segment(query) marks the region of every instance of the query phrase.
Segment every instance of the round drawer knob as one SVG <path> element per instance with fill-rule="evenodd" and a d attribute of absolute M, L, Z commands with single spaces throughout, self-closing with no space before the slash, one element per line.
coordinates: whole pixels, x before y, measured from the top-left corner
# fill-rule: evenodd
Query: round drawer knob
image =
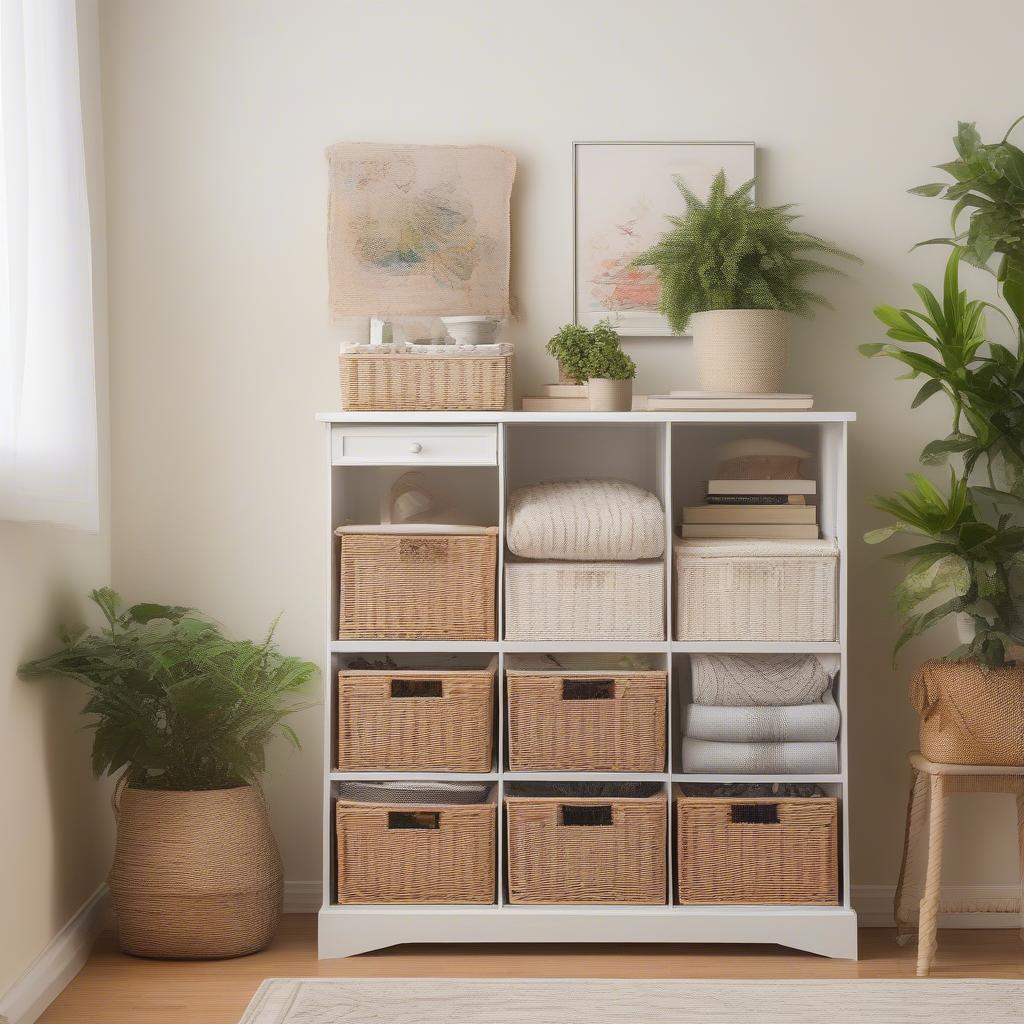
<path fill-rule="evenodd" d="M 418 454 L 422 452 L 422 444 L 414 442 L 409 445 L 409 452 L 412 454 Z"/>

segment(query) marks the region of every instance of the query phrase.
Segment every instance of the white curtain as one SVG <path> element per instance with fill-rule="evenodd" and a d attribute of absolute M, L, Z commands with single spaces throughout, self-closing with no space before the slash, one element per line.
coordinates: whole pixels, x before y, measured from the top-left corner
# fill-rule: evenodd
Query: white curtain
<path fill-rule="evenodd" d="M 99 513 L 96 391 L 94 357 L 91 242 L 86 180 L 75 0 L 0 0 L 0 519 L 43 521 L 88 530 L 98 530 Z"/>

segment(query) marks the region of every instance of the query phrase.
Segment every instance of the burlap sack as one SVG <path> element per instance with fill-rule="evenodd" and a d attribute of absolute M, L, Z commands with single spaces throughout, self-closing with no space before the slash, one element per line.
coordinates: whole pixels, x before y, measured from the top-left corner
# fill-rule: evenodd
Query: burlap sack
<path fill-rule="evenodd" d="M 922 664 L 914 674 L 910 689 L 911 702 L 920 714 L 920 750 L 932 762 L 951 764 L 1017 766 L 1024 765 L 1024 667 L 1010 667 L 985 670 L 975 662 L 930 660 Z"/>

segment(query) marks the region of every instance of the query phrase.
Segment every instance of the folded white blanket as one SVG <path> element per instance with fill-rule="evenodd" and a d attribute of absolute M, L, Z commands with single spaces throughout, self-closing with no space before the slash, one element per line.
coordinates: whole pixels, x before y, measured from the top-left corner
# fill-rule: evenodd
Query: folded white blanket
<path fill-rule="evenodd" d="M 813 704 L 821 701 L 831 686 L 831 674 L 816 655 L 792 654 L 695 654 L 692 658 L 692 693 L 694 702 L 703 705 L 742 706 L 789 706 Z"/>
<path fill-rule="evenodd" d="M 836 742 L 744 743 L 714 742 L 685 736 L 682 742 L 683 771 L 687 773 L 746 774 L 831 774 L 838 772 L 838 751 Z"/>
<path fill-rule="evenodd" d="M 836 739 L 840 725 L 840 713 L 831 693 L 827 693 L 821 703 L 793 706 L 730 706 L 726 707 L 691 704 L 686 708 L 684 732 L 686 736 L 698 739 L 735 743 L 764 742 L 772 741 L 797 742 L 831 741 Z"/>

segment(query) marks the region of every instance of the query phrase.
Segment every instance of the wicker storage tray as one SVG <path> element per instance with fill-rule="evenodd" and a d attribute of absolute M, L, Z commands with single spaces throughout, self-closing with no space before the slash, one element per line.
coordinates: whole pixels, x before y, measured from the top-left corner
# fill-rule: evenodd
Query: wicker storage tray
<path fill-rule="evenodd" d="M 599 656 L 588 655 L 577 659 L 562 655 L 559 665 L 553 657 L 512 657 L 506 672 L 506 692 L 510 769 L 514 771 L 618 771 L 661 772 L 665 769 L 666 672 L 653 669 L 623 669 L 621 658 L 607 658 L 603 667 Z M 585 663 L 589 668 L 575 667 Z"/>
<path fill-rule="evenodd" d="M 509 901 L 513 904 L 664 904 L 666 900 L 666 860 L 667 798 L 660 783 L 576 783 L 558 787 L 542 784 L 510 784 L 505 799 L 507 833 Z M 576 795 L 556 795 L 559 789 Z"/>
<path fill-rule="evenodd" d="M 508 559 L 505 564 L 505 637 L 510 640 L 624 640 L 628 641 L 665 640 L 665 613 L 664 564 L 661 560 L 621 562 L 519 561 Z"/>
<path fill-rule="evenodd" d="M 838 901 L 838 801 L 829 797 L 718 798 L 685 796 L 677 791 L 675 803 L 677 897 L 680 904 L 753 904 L 836 905 Z"/>
<path fill-rule="evenodd" d="M 338 903 L 457 904 L 493 904 L 496 897 L 496 804 L 490 801 L 492 787 L 482 785 L 345 783 L 338 787 L 335 806 L 336 828 L 337 897 Z"/>
<path fill-rule="evenodd" d="M 370 532 L 365 528 L 341 527 L 337 532 L 340 536 L 340 639 L 489 640 L 496 639 L 495 610 L 497 528 L 462 534 L 429 534 L 422 532 Z"/>
<path fill-rule="evenodd" d="M 444 668 L 439 670 L 341 670 L 338 675 L 338 769 L 342 771 L 427 771 L 488 772 L 492 769 L 495 667 L 473 670 Z"/>
<path fill-rule="evenodd" d="M 837 637 L 837 578 L 838 546 L 832 540 L 783 541 L 750 540 L 710 541 L 676 539 L 674 550 L 676 574 L 676 640 L 685 641 L 748 640 L 787 641 L 835 641 Z"/>
<path fill-rule="evenodd" d="M 339 362 L 342 409 L 349 411 L 498 411 L 512 408 L 513 386 L 513 358 L 511 354 L 487 355 L 426 355 L 389 352 L 371 353 L 361 351 L 340 353 Z"/>

